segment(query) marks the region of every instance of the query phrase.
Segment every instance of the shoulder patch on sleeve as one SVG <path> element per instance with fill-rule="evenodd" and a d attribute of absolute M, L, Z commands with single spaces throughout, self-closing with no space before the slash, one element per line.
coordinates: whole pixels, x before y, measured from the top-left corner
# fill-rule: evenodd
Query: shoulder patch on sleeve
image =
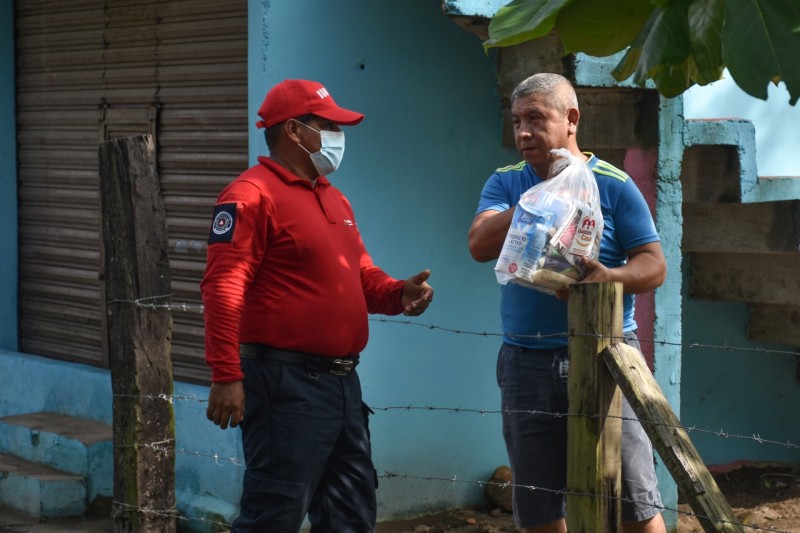
<path fill-rule="evenodd" d="M 214 209 L 213 221 L 211 227 L 208 240 L 208 244 L 219 243 L 232 242 L 236 223 L 237 207 L 237 203 L 228 203 L 216 205 Z"/>

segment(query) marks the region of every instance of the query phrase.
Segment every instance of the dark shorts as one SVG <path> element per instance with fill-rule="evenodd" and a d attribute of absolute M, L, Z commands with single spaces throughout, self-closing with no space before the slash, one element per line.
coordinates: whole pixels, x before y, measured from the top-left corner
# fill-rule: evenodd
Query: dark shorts
<path fill-rule="evenodd" d="M 369 408 L 362 402 L 359 378 L 355 370 L 349 376 L 337 376 L 323 371 L 317 372 L 293 364 L 242 357 L 246 400 L 242 439 L 246 468 L 244 476 L 240 515 L 233 523 L 232 533 L 298 533 L 307 514 L 312 532 L 371 533 L 375 529 L 377 476 L 372 462 L 368 421 Z"/>
<path fill-rule="evenodd" d="M 500 349 L 497 368 L 497 378 L 501 393 L 503 416 L 503 431 L 513 475 L 513 504 L 515 525 L 520 528 L 537 526 L 565 517 L 566 511 L 564 492 L 566 487 L 567 417 L 554 415 L 568 413 L 567 389 L 569 362 L 566 349 L 541 351 L 505 344 Z M 623 397 L 621 454 L 622 466 L 622 521 L 643 521 L 658 514 L 662 505 L 657 484 L 651 443 L 627 401 Z M 626 343 L 640 350 L 634 333 L 626 334 Z M 547 490 L 532 490 L 521 487 L 536 487 Z M 543 414 L 531 414 L 530 411 L 538 411 Z"/>

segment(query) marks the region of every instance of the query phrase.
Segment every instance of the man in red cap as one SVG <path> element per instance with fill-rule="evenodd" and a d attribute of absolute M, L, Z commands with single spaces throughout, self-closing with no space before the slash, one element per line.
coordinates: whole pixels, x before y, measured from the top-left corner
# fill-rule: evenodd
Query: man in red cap
<path fill-rule="evenodd" d="M 307 514 L 315 532 L 362 533 L 375 531 L 377 476 L 372 462 L 367 418 L 370 409 L 362 402 L 360 381 L 355 369 L 368 338 L 368 313 L 420 315 L 434 297 L 427 269 L 404 281 L 393 278 L 374 265 L 362 242 L 350 203 L 325 177 L 337 169 L 344 151 L 344 135 L 339 126 L 359 124 L 364 115 L 338 106 L 324 86 L 311 80 L 285 80 L 269 91 L 258 112 L 270 153 L 221 191 L 215 207 L 208 242 L 208 261 L 201 287 L 205 309 L 206 358 L 213 374 L 206 416 L 222 428 L 241 426 L 246 467 L 240 514 L 233 524 L 233 532 L 297 533 Z"/>

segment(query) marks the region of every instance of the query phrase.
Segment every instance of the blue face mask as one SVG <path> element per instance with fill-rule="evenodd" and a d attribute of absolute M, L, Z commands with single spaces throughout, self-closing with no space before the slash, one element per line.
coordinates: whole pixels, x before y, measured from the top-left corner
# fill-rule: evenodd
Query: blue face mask
<path fill-rule="evenodd" d="M 312 153 L 298 143 L 299 146 L 308 153 L 313 164 L 320 176 L 331 174 L 338 168 L 342 160 L 345 146 L 345 137 L 343 132 L 338 132 L 323 130 L 318 130 L 308 125 L 298 121 L 302 125 L 320 134 L 321 144 L 320 151 Z"/>

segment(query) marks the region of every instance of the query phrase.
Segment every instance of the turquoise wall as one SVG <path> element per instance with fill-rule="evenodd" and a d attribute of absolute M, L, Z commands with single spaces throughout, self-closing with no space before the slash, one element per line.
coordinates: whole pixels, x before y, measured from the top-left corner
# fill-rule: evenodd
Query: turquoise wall
<path fill-rule="evenodd" d="M 332 179 L 351 199 L 363 237 L 376 262 L 391 274 L 402 279 L 430 267 L 437 301 L 419 320 L 371 321 L 371 340 L 359 367 L 366 401 L 377 411 L 371 422 L 376 467 L 382 476 L 379 494 L 380 519 L 475 503 L 482 499 L 481 482 L 487 480 L 496 467 L 507 463 L 498 413 L 451 412 L 445 409 L 498 410 L 499 398 L 494 376 L 499 337 L 499 291 L 490 264 L 476 264 L 467 253 L 466 236 L 483 182 L 495 168 L 519 160 L 515 152 L 500 146 L 500 102 L 495 91 L 493 57 L 485 55 L 479 40 L 448 20 L 436 2 L 343 1 L 323 4 L 310 1 L 280 2 L 250 1 L 250 104 L 252 120 L 266 90 L 280 79 L 298 77 L 324 81 L 338 102 L 367 114 L 364 123 L 347 130 L 347 153 L 341 168 Z M 242 473 L 239 430 L 221 431 L 205 419 L 206 387 L 175 383 L 177 507 L 199 528 L 236 516 Z M 16 254 L 6 254 L 0 273 L 3 296 L 14 302 L 0 328 L 5 351 L 0 352 L 0 366 L 16 370 L 0 375 L 0 414 L 51 410 L 111 422 L 110 378 L 107 371 L 16 353 Z M 16 250 L 16 187 L 14 154 L 12 13 L 8 7 L 0 43 L 3 77 L 3 121 L 2 200 L 8 250 Z M 265 153 L 262 134 L 251 128 L 251 154 Z M 392 406 L 417 406 L 443 409 L 393 410 Z M 388 473 L 446 481 L 387 477 Z"/>
<path fill-rule="evenodd" d="M 749 342 L 745 335 L 747 312 L 745 304 L 689 300 L 688 295 L 684 301 L 683 325 L 684 335 L 682 413 L 682 425 L 708 431 L 691 431 L 690 436 L 707 464 L 713 467 L 727 467 L 746 462 L 800 462 L 800 428 L 794 407 L 800 404 L 800 382 L 798 374 L 798 358 L 793 347 Z M 761 443 L 756 438 L 773 441 Z M 708 346 L 693 348 L 693 344 Z"/>
<path fill-rule="evenodd" d="M 18 232 L 16 170 L 15 74 L 13 2 L 1 2 L 0 7 L 0 229 L 0 249 L 4 252 L 0 264 L 0 318 L 0 349 L 16 350 L 18 346 L 17 315 Z"/>
<path fill-rule="evenodd" d="M 339 104 L 363 112 L 367 118 L 358 126 L 346 128 L 347 146 L 343 164 L 331 180 L 350 198 L 366 245 L 376 263 L 396 277 L 404 278 L 430 267 L 436 300 L 424 316 L 409 321 L 371 322 L 371 337 L 359 368 L 366 402 L 377 410 L 371 421 L 375 464 L 378 472 L 477 481 L 488 479 L 495 467 L 507 463 L 498 414 L 379 410 L 389 406 L 431 406 L 490 410 L 500 408 L 495 375 L 495 360 L 500 338 L 455 333 L 405 324 L 431 324 L 466 331 L 499 333 L 499 290 L 490 264 L 476 264 L 469 255 L 465 239 L 483 183 L 495 167 L 519 160 L 515 152 L 501 147 L 501 113 L 492 58 L 484 53 L 479 39 L 460 28 L 443 14 L 440 2 L 344 1 L 322 3 L 310 0 L 266 3 L 251 1 L 250 85 L 252 118 L 267 89 L 285 78 L 313 79 L 324 83 Z M 382 518 L 398 513 L 412 513 L 477 501 L 482 493 L 477 484 L 383 478 L 379 492 L 379 511 Z M 251 155 L 266 153 L 262 133 L 251 128 Z"/>
<path fill-rule="evenodd" d="M 208 388 L 176 381 L 173 402 L 175 415 L 176 459 L 176 495 L 179 511 L 192 520 L 187 523 L 198 531 L 214 531 L 215 522 L 229 521 L 236 516 L 243 474 L 240 433 L 236 431 L 221 431 L 208 421 L 205 414 Z M 0 368 L 15 370 L 0 372 L 0 417 L 27 412 L 54 412 L 112 424 L 112 395 L 110 373 L 106 370 L 82 364 L 68 364 L 51 359 L 4 350 L 0 350 Z M 69 372 L 69 381 L 64 379 L 65 372 Z"/>
<path fill-rule="evenodd" d="M 774 461 L 800 462 L 800 427 L 788 413 L 800 400 L 800 383 L 796 347 L 749 342 L 746 337 L 747 309 L 743 303 L 697 301 L 684 294 L 682 316 L 684 346 L 683 350 L 681 410 L 683 425 L 713 432 L 694 432 L 690 436 L 708 465 L 723 468 L 749 461 Z M 692 88 L 684 97 L 686 119 L 726 117 L 737 119 L 718 123 L 687 123 L 687 144 L 736 145 L 742 172 L 741 187 L 744 202 L 768 201 L 800 198 L 800 164 L 796 155 L 800 145 L 800 130 L 795 126 L 800 120 L 800 107 L 788 105 L 789 95 L 784 85 L 770 87 L 767 101 L 748 96 L 727 77 L 708 86 Z M 758 176 L 794 176 L 798 178 L 761 181 Z M 739 437 L 722 437 L 722 433 Z"/>
<path fill-rule="evenodd" d="M 437 298 L 422 318 L 372 319 L 370 343 L 359 366 L 366 401 L 376 410 L 371 422 L 375 462 L 381 478 L 379 509 L 380 519 L 478 502 L 482 492 L 476 481 L 486 480 L 496 466 L 507 463 L 498 414 L 443 410 L 438 408 L 490 411 L 500 408 L 494 366 L 499 340 L 499 291 L 490 264 L 476 264 L 469 256 L 465 240 L 482 184 L 495 167 L 518 161 L 517 153 L 500 145 L 501 111 L 495 84 L 493 56 L 484 54 L 480 40 L 446 18 L 439 2 L 410 2 L 342 0 L 337 2 L 249 0 L 249 103 L 252 121 L 267 89 L 284 78 L 307 78 L 324 82 L 339 103 L 366 114 L 362 124 L 347 129 L 347 150 L 342 167 L 331 179 L 351 200 L 366 244 L 376 262 L 392 275 L 403 278 L 430 267 Z M 13 64 L 13 10 L 8 2 L 0 6 L 0 203 L 4 257 L 0 271 L 0 366 L 16 370 L 0 374 L 0 415 L 46 409 L 111 422 L 110 380 L 107 371 L 17 353 L 17 220 Z M 658 348 L 655 374 L 673 405 L 679 405 L 685 425 L 800 442 L 800 436 L 780 413 L 799 399 L 793 358 L 666 345 Z M 683 141 L 682 108 L 679 100 L 662 100 L 661 136 L 673 149 L 660 154 L 658 216 L 671 273 L 657 297 L 654 337 L 675 342 L 690 342 L 743 345 L 744 309 L 733 304 L 681 303 L 679 154 Z M 195 527 L 235 517 L 242 476 L 239 430 L 221 431 L 205 419 L 206 387 L 176 382 L 176 469 L 179 510 L 199 520 Z M 797 460 L 796 450 L 695 434 L 691 434 L 708 463 L 719 464 L 739 460 Z M 266 152 L 262 133 L 250 124 L 250 160 Z M 413 475 L 413 479 L 389 477 L 385 474 Z M 62 379 L 66 368 L 70 373 L 69 384 Z"/>
<path fill-rule="evenodd" d="M 669 99 L 661 97 L 659 108 L 659 143 L 657 169 L 658 187 L 656 210 L 656 223 L 668 268 L 666 280 L 656 291 L 655 304 L 655 321 L 653 332 L 653 340 L 669 339 L 669 344 L 654 344 L 655 359 L 654 364 L 654 376 L 676 415 L 681 416 L 680 400 L 682 391 L 681 375 L 682 353 L 680 345 L 683 333 L 680 314 L 682 277 L 680 245 L 683 233 L 681 207 L 682 191 L 680 181 L 680 170 L 684 139 L 681 98 Z M 662 459 L 656 454 L 655 458 L 656 468 L 663 504 L 666 509 L 677 509 L 678 497 L 676 484 Z M 669 511 L 664 513 L 665 524 L 670 532 L 677 530 L 677 513 Z"/>

